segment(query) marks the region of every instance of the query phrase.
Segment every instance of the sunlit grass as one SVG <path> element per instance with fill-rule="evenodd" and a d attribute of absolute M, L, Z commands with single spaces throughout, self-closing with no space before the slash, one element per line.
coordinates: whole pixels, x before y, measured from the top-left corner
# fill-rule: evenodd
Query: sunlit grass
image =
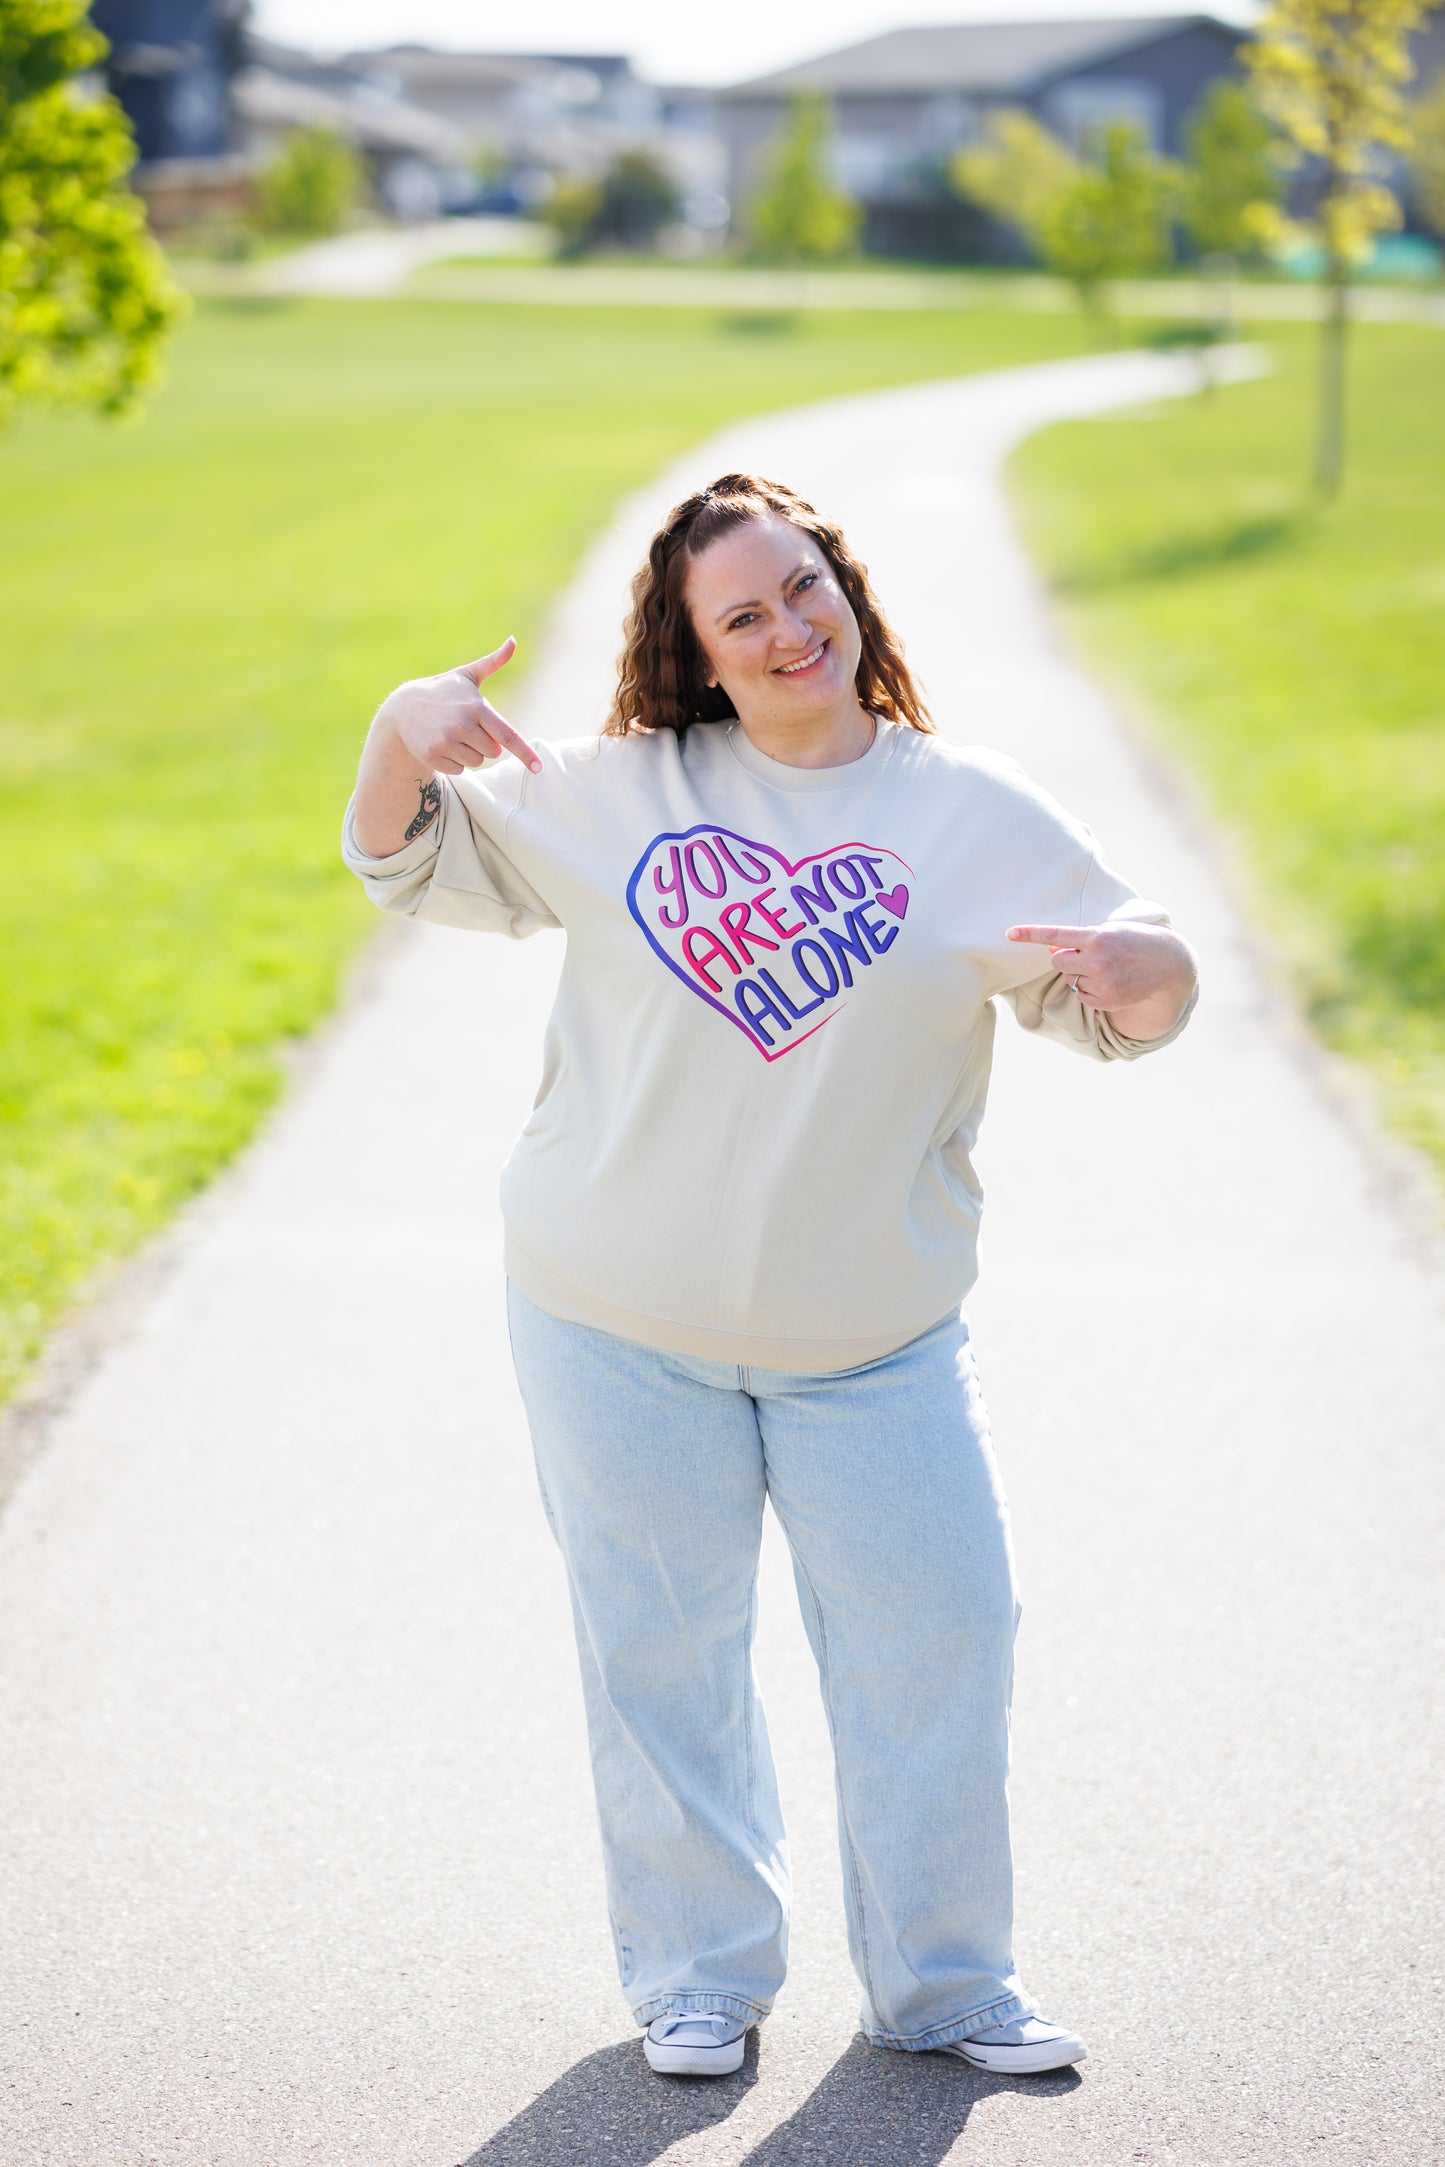
<path fill-rule="evenodd" d="M 1140 692 L 1147 727 L 1201 779 L 1211 803 L 1242 844 L 1266 902 L 1262 931 L 1276 943 L 1310 1014 L 1329 1041 L 1374 1069 L 1390 1120 L 1445 1167 L 1445 332 L 1392 325 L 1355 333 L 1346 492 L 1335 506 L 1318 505 L 1307 486 L 1315 340 L 1306 330 L 1272 329 L 1273 377 L 1147 413 L 1057 427 L 1022 447 L 1013 471 L 1027 529 L 1088 652 Z"/>

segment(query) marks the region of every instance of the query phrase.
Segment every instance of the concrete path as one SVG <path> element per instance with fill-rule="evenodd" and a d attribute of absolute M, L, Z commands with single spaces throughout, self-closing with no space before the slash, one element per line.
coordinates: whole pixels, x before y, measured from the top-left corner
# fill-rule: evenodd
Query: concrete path
<path fill-rule="evenodd" d="M 239 274 L 256 292 L 375 298 L 395 292 L 420 268 L 452 257 L 525 256 L 542 252 L 548 242 L 547 230 L 532 222 L 500 217 L 436 219 L 416 226 L 369 229 L 322 241 L 241 270 Z"/>
<path fill-rule="evenodd" d="M 949 733 L 1003 745 L 1088 819 L 1138 884 L 1166 896 L 1204 951 L 1207 1000 L 1178 1048 L 1134 1069 L 1098 1069 L 1005 1028 L 982 1164 L 991 1191 L 983 1284 L 972 1307 L 1016 1520 L 1026 1597 L 1016 1730 L 1021 1962 L 1048 2006 L 1091 2038 L 1083 2074 L 1007 2084 L 940 2057 L 894 2058 L 861 2046 L 841 1933 L 827 1756 L 810 1665 L 775 1542 L 767 1556 L 762 1664 L 800 1875 L 795 1970 L 741 2078 L 705 2088 L 650 2079 L 613 1980 L 562 1585 L 537 1502 L 503 1339 L 495 1171 L 529 1101 L 558 948 L 410 929 L 391 942 L 270 1133 L 195 1228 L 168 1286 L 59 1424 L 0 1530 L 0 1817 L 8 1834 L 1 1975 L 6 2167 L 593 2167 L 792 2167 L 1132 2167 L 1424 2162 L 1441 2158 L 1437 1915 L 1440 1626 L 1430 1618 L 1439 1536 L 1440 1286 L 1253 959 L 1208 848 L 1051 634 L 995 485 L 1006 446 L 1043 421 L 1183 390 L 1188 371 L 1134 354 L 883 394 L 736 429 L 627 506 L 575 586 L 518 715 L 558 735 L 589 725 L 604 695 L 624 583 L 656 512 L 678 491 L 742 460 L 782 473 L 843 517 L 904 631 Z"/>
<path fill-rule="evenodd" d="M 1049 276 L 953 272 L 910 273 L 888 269 L 799 270 L 737 267 L 715 263 L 634 265 L 527 261 L 467 264 L 449 259 L 543 256 L 549 248 L 548 229 L 537 222 L 493 217 L 444 219 L 409 228 L 376 229 L 342 236 L 248 265 L 188 259 L 179 267 L 193 292 L 229 295 L 377 298 L 393 294 L 429 301 L 547 306 L 641 306 L 774 311 L 953 311 L 990 306 L 1053 314 L 1077 311 L 1077 296 L 1067 282 Z M 1110 304 L 1123 315 L 1214 320 L 1223 306 L 1219 286 L 1189 277 L 1114 283 Z M 1324 312 L 1322 289 L 1307 282 L 1241 281 L 1229 295 L 1234 318 L 1241 321 L 1315 321 Z M 1445 324 L 1445 295 L 1433 290 L 1362 283 L 1351 293 L 1351 314 L 1360 321 Z"/>
<path fill-rule="evenodd" d="M 936 311 L 991 307 L 1055 314 L 1077 312 L 1078 296 L 1067 282 L 1051 277 L 874 271 L 800 271 L 680 266 L 540 265 L 452 266 L 420 269 L 401 289 L 410 299 L 533 305 L 693 307 L 787 312 L 825 310 Z M 1117 281 L 1109 289 L 1109 305 L 1123 316 L 1214 320 L 1228 304 L 1237 321 L 1318 321 L 1326 307 L 1321 287 L 1307 283 L 1239 282 L 1225 303 L 1219 287 L 1195 278 Z M 1359 285 L 1351 292 L 1351 314 L 1358 321 L 1445 324 L 1445 295 L 1428 289 Z"/>

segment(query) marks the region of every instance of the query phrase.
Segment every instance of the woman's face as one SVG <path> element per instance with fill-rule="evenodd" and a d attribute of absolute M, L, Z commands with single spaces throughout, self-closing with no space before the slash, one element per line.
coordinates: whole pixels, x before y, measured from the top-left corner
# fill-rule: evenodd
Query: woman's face
<path fill-rule="evenodd" d="M 776 723 L 822 719 L 852 699 L 862 646 L 857 621 L 821 543 L 776 513 L 769 512 L 726 532 L 689 565 L 685 590 L 691 618 L 704 655 L 708 683 L 722 686 L 743 722 Z"/>

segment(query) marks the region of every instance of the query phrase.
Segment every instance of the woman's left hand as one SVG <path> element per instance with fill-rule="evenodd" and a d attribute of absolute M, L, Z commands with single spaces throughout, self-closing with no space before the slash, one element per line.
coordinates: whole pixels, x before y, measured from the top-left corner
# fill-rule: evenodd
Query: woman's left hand
<path fill-rule="evenodd" d="M 1172 930 L 1146 923 L 1118 919 L 1093 927 L 1017 925 L 1008 929 L 1009 940 L 1048 947 L 1056 969 L 1072 982 L 1085 1006 L 1103 1011 L 1123 1037 L 1143 1040 L 1168 1032 L 1184 1010 L 1197 976 L 1194 956 L 1187 943 Z"/>

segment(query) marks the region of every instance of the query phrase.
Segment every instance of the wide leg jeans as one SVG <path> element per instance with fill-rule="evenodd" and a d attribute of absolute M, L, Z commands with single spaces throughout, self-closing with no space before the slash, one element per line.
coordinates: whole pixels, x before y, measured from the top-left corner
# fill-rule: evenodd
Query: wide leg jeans
<path fill-rule="evenodd" d="M 1034 2009 L 1014 1973 L 1007 1780 L 1016 1593 L 1008 1525 L 966 1324 L 953 1316 L 891 1355 L 851 1370 L 807 1376 L 675 1355 L 554 1317 L 509 1288 L 513 1350 L 547 1511 L 571 1584 L 617 1961 L 624 1990 L 640 2025 L 666 2012 L 707 2006 L 756 2022 L 768 2012 L 785 1973 L 790 1886 L 786 1840 L 752 1654 L 763 1505 L 770 1498 L 788 1543 L 831 1729 L 850 1951 L 863 1987 L 862 2028 L 876 2045 L 925 2050 Z"/>

